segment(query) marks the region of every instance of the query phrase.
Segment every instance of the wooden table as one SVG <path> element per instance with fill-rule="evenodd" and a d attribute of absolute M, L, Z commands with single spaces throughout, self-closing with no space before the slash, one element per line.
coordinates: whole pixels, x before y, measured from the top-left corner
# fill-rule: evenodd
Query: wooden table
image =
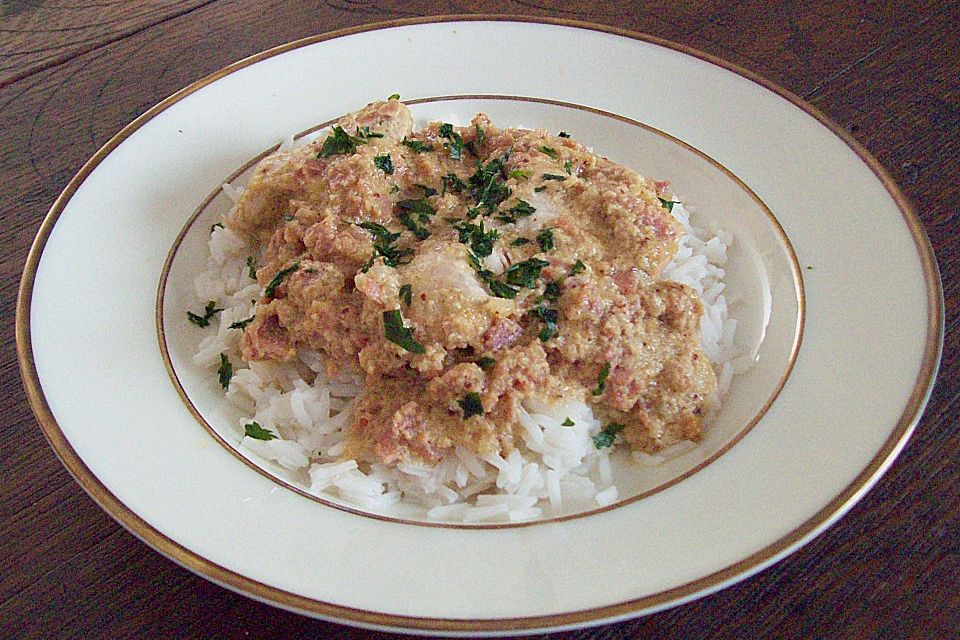
<path fill-rule="evenodd" d="M 879 159 L 915 205 L 935 249 L 942 273 L 946 306 L 946 339 L 939 379 L 915 435 L 890 471 L 852 512 L 810 544 L 772 568 L 720 593 L 640 620 L 583 631 L 552 634 L 557 638 L 960 638 L 960 454 L 960 364 L 958 339 L 960 232 L 957 222 L 960 196 L 960 3 L 945 1 L 849 2 L 558 2 L 550 0 L 356 0 L 243 2 L 238 0 L 112 1 L 4 0 L 0 22 L 0 232 L 2 239 L 2 351 L 2 483 L 0 487 L 0 636 L 22 638 L 245 638 L 388 637 L 290 614 L 234 594 L 184 570 L 137 541 L 94 504 L 61 466 L 36 425 L 17 373 L 13 321 L 17 286 L 30 242 L 52 201 L 89 156 L 131 119 L 177 89 L 247 55 L 301 37 L 382 20 L 414 16 L 490 12 L 582 19 L 653 34 L 706 51 L 762 74 L 813 103 L 849 131 Z"/>

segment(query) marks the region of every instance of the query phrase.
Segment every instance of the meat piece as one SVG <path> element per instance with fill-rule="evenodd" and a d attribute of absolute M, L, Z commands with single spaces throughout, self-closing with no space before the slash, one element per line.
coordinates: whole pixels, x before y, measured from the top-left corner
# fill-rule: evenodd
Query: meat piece
<path fill-rule="evenodd" d="M 516 322 L 508 318 L 496 317 L 483 335 L 482 342 L 484 349 L 491 351 L 495 351 L 510 346 L 518 340 L 523 334 L 523 327 Z"/>

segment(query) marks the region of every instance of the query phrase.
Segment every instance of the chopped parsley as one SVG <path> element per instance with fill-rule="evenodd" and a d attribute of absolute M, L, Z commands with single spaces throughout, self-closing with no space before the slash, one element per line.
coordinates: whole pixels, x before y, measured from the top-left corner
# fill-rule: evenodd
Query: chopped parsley
<path fill-rule="evenodd" d="M 398 294 L 399 299 L 403 301 L 408 306 L 412 303 L 412 284 L 406 284 L 400 287 Z"/>
<path fill-rule="evenodd" d="M 278 438 L 271 430 L 264 428 L 255 421 L 250 423 L 245 424 L 244 427 L 245 436 L 258 440 L 269 441 Z"/>
<path fill-rule="evenodd" d="M 482 219 L 479 225 L 464 221 L 454 224 L 454 228 L 459 232 L 459 242 L 469 245 L 473 253 L 476 257 L 482 258 L 491 255 L 494 243 L 499 237 L 499 232 L 495 230 L 486 231 Z"/>
<path fill-rule="evenodd" d="M 673 205 L 679 203 L 676 201 L 668 200 L 658 197 L 658 199 L 662 204 L 667 211 L 672 213 Z"/>
<path fill-rule="evenodd" d="M 390 95 L 387 99 L 388 101 L 393 100 L 400 100 L 400 94 L 396 93 Z"/>
<path fill-rule="evenodd" d="M 570 138 L 570 135 L 565 131 L 560 131 L 558 135 L 559 137 L 564 138 Z"/>
<path fill-rule="evenodd" d="M 541 230 L 537 236 L 537 241 L 540 245 L 541 251 L 546 252 L 554 249 L 555 245 L 553 233 L 553 228 L 548 227 Z"/>
<path fill-rule="evenodd" d="M 334 126 L 317 155 L 318 158 L 323 158 L 335 155 L 342 155 L 355 153 L 359 145 L 368 143 L 367 138 L 372 137 L 383 136 L 379 134 L 369 134 L 369 131 L 365 134 L 358 129 L 357 136 L 352 136 L 339 126 Z"/>
<path fill-rule="evenodd" d="M 428 143 L 423 142 L 414 140 L 408 140 L 406 137 L 402 140 L 402 144 L 410 148 L 417 153 L 422 153 L 434 150 L 433 149 L 433 145 Z"/>
<path fill-rule="evenodd" d="M 385 265 L 391 267 L 395 267 L 401 264 L 405 264 L 412 259 L 413 249 L 398 249 L 394 244 L 401 234 L 391 232 L 381 225 L 371 222 L 362 222 L 357 225 L 371 233 L 374 237 L 373 248 L 373 253 L 367 263 L 361 268 L 361 272 L 367 272 L 377 257 L 382 257 Z"/>
<path fill-rule="evenodd" d="M 448 150 L 451 159 L 456 160 L 461 160 L 464 146 L 464 143 L 460 134 L 454 130 L 453 125 L 444 122 L 439 128 L 439 136 L 449 139 L 449 143 L 443 143 L 443 147 Z"/>
<path fill-rule="evenodd" d="M 482 415 L 484 412 L 480 397 L 477 392 L 470 392 L 462 399 L 457 401 L 463 412 L 463 419 L 465 420 L 477 415 Z"/>
<path fill-rule="evenodd" d="M 496 360 L 493 358 L 484 356 L 478 359 L 476 363 L 479 368 L 486 371 L 493 367 L 496 363 Z"/>
<path fill-rule="evenodd" d="M 565 161 L 564 166 L 565 170 L 568 175 L 572 175 L 572 161 L 569 160 Z"/>
<path fill-rule="evenodd" d="M 215 301 L 208 301 L 205 307 L 203 316 L 188 311 L 187 314 L 188 320 L 195 325 L 202 328 L 209 326 L 210 321 L 215 314 L 223 310 L 222 308 L 215 308 Z"/>
<path fill-rule="evenodd" d="M 554 159 L 558 159 L 558 155 L 556 150 L 544 145 L 540 147 L 540 151 L 541 151 L 549 156 Z"/>
<path fill-rule="evenodd" d="M 290 266 L 278 272 L 264 290 L 264 296 L 269 298 L 273 296 L 277 287 L 292 273 L 297 270 L 300 266 L 299 262 L 295 262 Z"/>
<path fill-rule="evenodd" d="M 609 423 L 606 427 L 597 434 L 592 437 L 595 448 L 600 449 L 612 447 L 615 440 L 615 436 L 625 428 L 625 425 L 618 423 Z"/>
<path fill-rule="evenodd" d="M 226 355 L 221 353 L 220 357 L 221 363 L 217 371 L 219 382 L 223 389 L 227 389 L 233 376 L 233 367 Z"/>
<path fill-rule="evenodd" d="M 562 284 L 558 281 L 550 281 L 545 287 L 543 297 L 549 301 L 554 302 L 560 298 L 562 294 Z"/>
<path fill-rule="evenodd" d="M 567 417 L 561 424 L 561 426 L 574 426 L 574 422 L 571 418 Z"/>
<path fill-rule="evenodd" d="M 253 256 L 248 256 L 246 259 L 246 265 L 248 268 L 248 274 L 251 279 L 256 280 L 256 270 L 254 264 L 254 260 Z"/>
<path fill-rule="evenodd" d="M 578 259 L 571 267 L 570 272 L 570 276 L 574 276 L 579 274 L 585 271 L 586 265 L 582 261 Z"/>
<path fill-rule="evenodd" d="M 523 237 L 519 237 L 510 242 L 510 246 L 519 246 L 530 243 L 529 239 Z"/>
<path fill-rule="evenodd" d="M 600 371 L 597 381 L 597 387 L 592 391 L 592 395 L 599 396 L 603 394 L 605 390 L 607 381 L 611 368 L 610 362 L 605 362 Z"/>
<path fill-rule="evenodd" d="M 540 185 L 542 186 L 535 187 L 534 191 L 538 193 L 543 191 L 546 190 L 547 186 L 545 185 Z"/>
<path fill-rule="evenodd" d="M 492 294 L 496 297 L 507 299 L 514 299 L 518 293 L 518 289 L 509 286 L 497 280 L 491 271 L 484 269 L 477 258 L 472 252 L 468 251 L 467 254 L 468 262 L 482 280 L 486 283 Z"/>
<path fill-rule="evenodd" d="M 495 217 L 496 219 L 507 223 L 515 223 L 518 218 L 527 217 L 535 213 L 536 209 L 526 201 L 521 199 L 515 206 L 510 208 L 503 214 Z"/>
<path fill-rule="evenodd" d="M 436 214 L 436 209 L 427 202 L 427 197 L 437 194 L 435 190 L 429 189 L 429 187 L 422 187 L 423 189 L 432 191 L 432 193 L 428 192 L 426 196 L 416 200 L 412 199 L 402 200 L 396 204 L 401 209 L 418 214 L 430 216 Z M 421 218 L 425 222 L 428 220 Z"/>
<path fill-rule="evenodd" d="M 477 171 L 468 179 L 471 189 L 471 194 L 479 207 L 485 207 L 489 213 L 494 212 L 500 203 L 507 199 L 512 192 L 505 184 L 503 175 L 506 161 L 510 154 L 510 150 L 500 157 L 485 164 L 477 163 Z"/>
<path fill-rule="evenodd" d="M 228 328 L 231 329 L 244 329 L 256 318 L 255 314 L 247 319 L 237 321 L 230 324 Z"/>
<path fill-rule="evenodd" d="M 546 261 L 535 258 L 531 258 L 511 266 L 505 271 L 506 280 L 509 284 L 521 286 L 532 289 L 543 268 L 550 264 Z"/>
<path fill-rule="evenodd" d="M 385 173 L 385 174 L 390 175 L 394 173 L 394 169 L 391 156 L 388 153 L 383 155 L 375 156 L 373 160 L 375 165 Z"/>
<path fill-rule="evenodd" d="M 512 179 L 525 180 L 529 178 L 531 174 L 528 170 L 517 169 L 513 169 L 508 173 L 508 178 Z"/>
<path fill-rule="evenodd" d="M 530 313 L 542 322 L 543 326 L 539 334 L 539 338 L 541 342 L 546 342 L 550 339 L 558 334 L 558 328 L 557 323 L 559 318 L 559 314 L 558 310 L 547 307 L 541 304 L 533 309 Z"/>
<path fill-rule="evenodd" d="M 414 339 L 412 330 L 404 325 L 400 310 L 387 311 L 383 313 L 384 332 L 386 339 L 400 346 L 407 351 L 416 354 L 421 354 L 425 353 L 425 347 Z"/>
<path fill-rule="evenodd" d="M 549 180 L 564 181 L 567 179 L 567 176 L 547 173 L 548 174 L 542 174 L 541 178 L 545 181 Z"/>
<path fill-rule="evenodd" d="M 461 193 L 465 191 L 469 188 L 467 184 L 455 174 L 451 173 L 442 177 L 442 196 L 449 190 L 452 192 Z"/>
<path fill-rule="evenodd" d="M 408 211 L 402 211 L 399 215 L 399 219 L 404 226 L 411 231 L 418 240 L 423 240 L 431 235 L 430 231 L 425 227 L 418 223 Z"/>
<path fill-rule="evenodd" d="M 483 144 L 486 136 L 484 129 L 479 124 L 475 124 L 475 140 L 466 145 L 471 152 L 478 156 L 480 155 L 479 150 Z"/>

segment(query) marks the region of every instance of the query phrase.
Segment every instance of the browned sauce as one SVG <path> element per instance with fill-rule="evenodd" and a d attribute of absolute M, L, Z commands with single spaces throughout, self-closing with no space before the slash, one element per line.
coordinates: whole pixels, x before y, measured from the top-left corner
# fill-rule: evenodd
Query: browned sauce
<path fill-rule="evenodd" d="M 703 409 L 716 384 L 713 368 L 699 347 L 701 301 L 690 287 L 657 279 L 675 252 L 682 227 L 664 206 L 672 197 L 669 184 L 652 181 L 589 151 L 576 141 L 540 130 L 498 129 L 482 113 L 466 128 L 435 123 L 414 134 L 409 110 L 398 100 L 374 103 L 339 120 L 332 133 L 295 150 L 274 154 L 260 163 L 226 225 L 265 246 L 257 281 L 268 289 L 241 341 L 245 360 L 291 360 L 301 348 L 322 352 L 331 376 L 346 370 L 367 376 L 348 435 L 348 456 L 371 462 L 436 461 L 457 445 L 477 452 L 510 450 L 519 431 L 515 410 L 526 396 L 549 400 L 574 395 L 587 401 L 604 422 L 623 425 L 622 434 L 633 449 L 651 453 L 675 442 L 701 438 Z"/>

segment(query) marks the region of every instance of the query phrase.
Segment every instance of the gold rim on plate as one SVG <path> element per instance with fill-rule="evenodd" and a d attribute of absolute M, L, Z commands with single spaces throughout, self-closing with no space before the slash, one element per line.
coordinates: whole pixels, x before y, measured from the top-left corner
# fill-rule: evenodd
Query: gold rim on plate
<path fill-rule="evenodd" d="M 747 578 L 802 545 L 848 511 L 882 475 L 908 441 L 931 392 L 942 349 L 943 331 L 943 297 L 939 273 L 930 242 L 913 208 L 883 167 L 846 131 L 812 105 L 754 72 L 706 53 L 650 35 L 582 21 L 496 14 L 492 15 L 446 16 L 404 19 L 349 28 L 290 42 L 238 61 L 174 93 L 131 122 L 99 149 L 71 180 L 49 210 L 30 249 L 19 288 L 16 318 L 16 339 L 19 366 L 29 401 L 44 433 L 62 463 L 94 501 L 130 532 L 165 556 L 192 571 L 230 589 L 289 610 L 368 627 L 443 632 L 500 632 L 567 627 L 653 612 L 694 598 L 698 594 L 719 590 L 727 581 Z M 913 240 L 922 266 L 926 293 L 927 327 L 922 361 L 913 389 L 894 429 L 867 466 L 828 504 L 787 535 L 746 558 L 723 569 L 674 588 L 627 601 L 582 610 L 526 617 L 474 619 L 416 617 L 383 613 L 327 603 L 266 585 L 212 562 L 158 532 L 110 492 L 85 464 L 63 434 L 46 400 L 33 357 L 30 329 L 31 298 L 39 260 L 53 227 L 78 188 L 108 154 L 152 118 L 189 95 L 223 77 L 262 60 L 307 45 L 364 32 L 420 24 L 476 21 L 534 23 L 575 28 L 620 36 L 677 51 L 739 75 L 780 96 L 820 122 L 847 145 L 876 176 L 899 209 Z"/>

